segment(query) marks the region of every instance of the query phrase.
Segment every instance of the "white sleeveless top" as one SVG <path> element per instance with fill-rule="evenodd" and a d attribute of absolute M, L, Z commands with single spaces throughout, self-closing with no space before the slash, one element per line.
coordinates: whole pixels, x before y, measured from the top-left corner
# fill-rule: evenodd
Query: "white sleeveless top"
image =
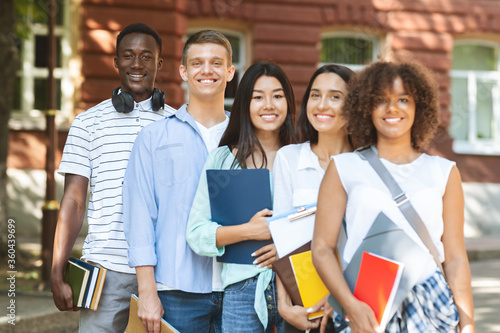
<path fill-rule="evenodd" d="M 348 264 L 365 236 L 377 215 L 382 212 L 405 231 L 416 243 L 427 250 L 427 248 L 413 229 L 393 200 L 389 190 L 368 162 L 355 153 L 345 153 L 331 157 L 335 163 L 343 186 L 348 196 L 345 216 L 347 229 L 347 240 L 343 254 L 343 265 Z M 444 261 L 444 249 L 441 239 L 443 232 L 443 197 L 451 170 L 455 163 L 440 157 L 423 154 L 411 163 L 400 165 L 392 163 L 384 159 L 380 159 L 405 193 L 426 226 L 438 252 L 440 260 Z M 425 279 L 434 273 L 437 266 L 433 260 L 433 264 L 427 271 L 422 272 L 421 281 Z"/>

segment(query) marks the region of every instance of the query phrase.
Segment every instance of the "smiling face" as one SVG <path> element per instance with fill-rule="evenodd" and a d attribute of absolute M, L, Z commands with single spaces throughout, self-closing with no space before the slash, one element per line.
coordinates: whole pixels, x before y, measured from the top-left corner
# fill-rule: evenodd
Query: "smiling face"
<path fill-rule="evenodd" d="M 284 122 L 286 118 L 288 106 L 283 88 L 280 82 L 275 77 L 262 75 L 255 82 L 253 90 L 252 97 L 250 104 L 250 117 L 255 133 L 257 137 L 264 132 L 274 132 L 279 133 L 280 128 Z"/>
<path fill-rule="evenodd" d="M 186 58 L 186 66 L 182 65 L 178 69 L 183 80 L 188 82 L 190 98 L 198 98 L 204 100 L 209 100 L 219 98 L 223 98 L 227 82 L 232 80 L 234 73 L 234 66 L 229 66 L 228 54 L 225 48 L 220 45 L 212 43 L 204 43 L 200 44 L 194 44 L 189 47 Z"/>
<path fill-rule="evenodd" d="M 416 107 L 414 97 L 405 88 L 401 77 L 396 77 L 391 88 L 384 91 L 382 95 L 378 97 L 372 115 L 372 120 L 377 132 L 377 136 L 378 140 L 406 139 L 411 143 L 411 130 L 415 117 L 415 111 Z"/>
<path fill-rule="evenodd" d="M 340 76 L 334 73 L 325 73 L 317 76 L 312 84 L 307 103 L 307 117 L 312 126 L 319 132 L 328 132 L 335 133 L 343 129 L 346 123 L 343 117 L 343 112 L 342 108 L 344 104 L 347 88 L 346 84 Z"/>
<path fill-rule="evenodd" d="M 137 33 L 131 33 L 123 37 L 119 45 L 117 52 L 117 57 L 114 59 L 115 67 L 118 68 L 121 84 L 122 91 L 129 92 L 133 97 L 135 102 L 139 102 L 148 99 L 152 94 L 154 88 L 154 84 L 157 72 L 162 67 L 162 60 L 159 56 L 159 48 L 153 36 L 147 34 Z"/>

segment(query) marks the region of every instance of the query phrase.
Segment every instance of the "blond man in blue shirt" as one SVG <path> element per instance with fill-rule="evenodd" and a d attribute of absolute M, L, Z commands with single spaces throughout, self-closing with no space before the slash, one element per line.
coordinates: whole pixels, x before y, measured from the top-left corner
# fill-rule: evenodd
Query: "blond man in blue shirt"
<path fill-rule="evenodd" d="M 197 188 L 201 171 L 209 152 L 216 147 L 228 122 L 228 115 L 224 110 L 224 94 L 226 85 L 233 77 L 232 50 L 228 39 L 217 31 L 205 30 L 190 36 L 184 48 L 182 62 L 179 68 L 181 78 L 189 84 L 189 102 L 178 110 L 176 114 L 145 128 L 138 137 L 133 149 L 125 177 L 123 190 L 124 206 L 125 234 L 129 245 L 128 254 L 130 266 L 136 268 L 139 292 L 138 314 L 148 332 L 159 332 L 161 316 L 181 332 L 202 332 L 215 331 L 215 327 L 220 328 L 220 318 L 222 302 L 222 288 L 218 287 L 219 272 L 212 259 L 195 254 L 186 243 L 186 229 L 189 212 Z"/>

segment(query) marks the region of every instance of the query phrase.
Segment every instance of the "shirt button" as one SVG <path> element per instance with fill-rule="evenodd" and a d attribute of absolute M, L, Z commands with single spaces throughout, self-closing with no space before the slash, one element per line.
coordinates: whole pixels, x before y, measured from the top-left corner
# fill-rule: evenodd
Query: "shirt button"
<path fill-rule="evenodd" d="M 268 285 L 267 288 L 267 290 L 271 290 L 271 285 Z"/>
<path fill-rule="evenodd" d="M 269 310 L 272 310 L 273 308 L 274 307 L 270 304 L 267 306 Z"/>
<path fill-rule="evenodd" d="M 267 296 L 267 300 L 270 302 L 272 302 L 273 299 L 272 296 L 268 295 L 270 296 Z"/>
<path fill-rule="evenodd" d="M 141 106 L 138 104 L 136 104 L 136 108 L 139 108 Z"/>
<path fill-rule="evenodd" d="M 136 122 L 139 122 L 139 119 L 137 117 Z"/>

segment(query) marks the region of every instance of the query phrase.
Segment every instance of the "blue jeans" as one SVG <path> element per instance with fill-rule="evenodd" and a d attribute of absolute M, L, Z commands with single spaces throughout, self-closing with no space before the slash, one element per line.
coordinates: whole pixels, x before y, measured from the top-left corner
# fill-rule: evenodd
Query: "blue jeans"
<path fill-rule="evenodd" d="M 222 322 L 222 331 L 225 333 L 254 333 L 263 332 L 268 333 L 272 332 L 272 326 L 276 326 L 278 333 L 282 333 L 283 320 L 279 314 L 277 308 L 277 291 L 275 278 L 273 272 L 273 278 L 265 291 L 265 297 L 267 305 L 268 317 L 268 326 L 264 327 L 258 317 L 254 307 L 256 287 L 258 276 L 253 277 L 226 287 L 224 292 Z"/>
<path fill-rule="evenodd" d="M 191 293 L 184 292 L 177 290 L 170 291 L 159 291 L 158 294 L 164 310 L 164 319 L 179 331 L 183 333 L 188 332 L 203 332 L 218 333 L 222 332 L 221 328 L 222 310 L 222 304 L 223 292 L 215 292 L 207 294 Z"/>

